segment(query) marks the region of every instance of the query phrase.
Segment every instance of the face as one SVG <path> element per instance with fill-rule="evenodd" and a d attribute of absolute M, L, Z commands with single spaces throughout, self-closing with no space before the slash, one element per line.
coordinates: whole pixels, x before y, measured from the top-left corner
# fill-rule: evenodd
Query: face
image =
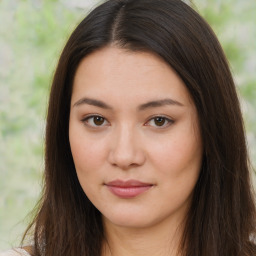
<path fill-rule="evenodd" d="M 196 108 L 183 82 L 170 66 L 152 53 L 140 52 L 135 53 L 112 47 L 107 47 L 93 53 L 82 60 L 75 75 L 71 103 L 69 130 L 70 145 L 79 181 L 86 195 L 102 214 L 104 221 L 118 226 L 143 228 L 158 224 L 181 220 L 186 214 L 200 170 L 202 157 L 202 145 Z"/>

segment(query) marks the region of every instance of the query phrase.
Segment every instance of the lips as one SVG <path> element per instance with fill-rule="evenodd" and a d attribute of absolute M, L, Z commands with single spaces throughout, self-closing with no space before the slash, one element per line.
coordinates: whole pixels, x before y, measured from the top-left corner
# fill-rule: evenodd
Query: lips
<path fill-rule="evenodd" d="M 153 185 L 153 184 L 141 182 L 136 180 L 131 180 L 125 181 L 119 180 L 115 180 L 105 184 L 110 191 L 111 192 L 115 195 L 122 198 L 132 198 L 137 196 L 145 192 L 150 189 Z"/>

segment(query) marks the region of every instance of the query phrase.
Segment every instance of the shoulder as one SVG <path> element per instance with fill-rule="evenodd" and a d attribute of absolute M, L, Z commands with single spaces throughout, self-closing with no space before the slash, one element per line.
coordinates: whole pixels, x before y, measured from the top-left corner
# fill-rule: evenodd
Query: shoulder
<path fill-rule="evenodd" d="M 16 249 L 9 250 L 5 252 L 0 252 L 0 256 L 30 256 L 30 255 L 26 250 L 19 248 L 14 248 Z"/>

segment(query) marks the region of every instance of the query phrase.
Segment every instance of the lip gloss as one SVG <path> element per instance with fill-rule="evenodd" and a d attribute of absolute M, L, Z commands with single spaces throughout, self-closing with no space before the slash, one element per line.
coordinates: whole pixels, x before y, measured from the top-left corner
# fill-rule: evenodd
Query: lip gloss
<path fill-rule="evenodd" d="M 115 195 L 121 198 L 132 198 L 137 196 L 141 194 L 150 189 L 153 185 L 151 184 L 145 183 L 135 180 L 122 181 L 120 180 L 116 180 L 106 184 L 107 188 Z"/>

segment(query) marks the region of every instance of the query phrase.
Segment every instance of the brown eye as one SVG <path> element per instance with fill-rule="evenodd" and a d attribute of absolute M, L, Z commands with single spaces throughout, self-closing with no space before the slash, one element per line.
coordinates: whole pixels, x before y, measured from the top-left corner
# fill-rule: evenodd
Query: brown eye
<path fill-rule="evenodd" d="M 94 118 L 93 116 L 93 122 L 96 126 L 100 126 L 104 123 L 105 119 L 103 117 L 99 116 L 95 116 Z"/>
<path fill-rule="evenodd" d="M 175 122 L 169 118 L 168 118 L 164 116 L 156 116 L 152 118 L 144 125 L 149 126 L 156 128 L 165 128 L 169 126 Z"/>
<path fill-rule="evenodd" d="M 109 124 L 107 120 L 103 117 L 98 115 L 93 115 L 89 116 L 82 120 L 82 122 L 87 126 L 96 128 L 94 127 L 100 127 L 107 126 Z"/>
<path fill-rule="evenodd" d="M 153 119 L 156 126 L 163 126 L 165 124 L 166 120 L 166 118 L 162 117 L 157 117 Z"/>

